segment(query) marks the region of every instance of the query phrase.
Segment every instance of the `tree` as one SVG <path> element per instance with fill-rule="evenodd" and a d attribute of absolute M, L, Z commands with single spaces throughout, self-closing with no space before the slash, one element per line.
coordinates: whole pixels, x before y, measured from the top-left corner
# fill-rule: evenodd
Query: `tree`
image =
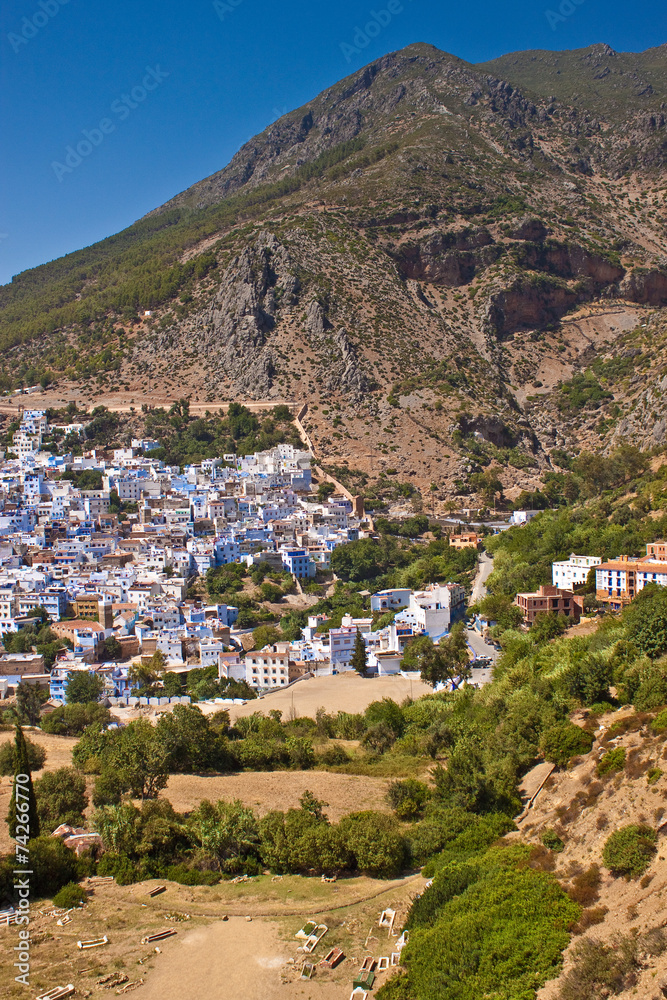
<path fill-rule="evenodd" d="M 371 811 L 363 811 L 344 816 L 339 825 L 339 829 L 350 851 L 354 856 L 358 870 L 370 877 L 391 878 L 400 874 L 405 863 L 406 848 L 404 840 L 396 828 L 394 820 L 385 814 Z"/>
<path fill-rule="evenodd" d="M 530 631 L 531 638 L 536 643 L 540 643 L 547 642 L 564 634 L 568 627 L 569 623 L 569 619 L 563 615 L 559 615 L 554 612 L 539 612 L 536 616 Z"/>
<path fill-rule="evenodd" d="M 15 760 L 14 781 L 7 819 L 10 837 L 15 839 L 19 836 L 26 839 L 20 842 L 25 843 L 27 839 L 38 837 L 40 832 L 40 824 L 38 815 L 36 798 L 29 766 L 27 746 L 21 727 L 16 724 L 15 733 Z"/>
<path fill-rule="evenodd" d="M 44 832 L 51 832 L 62 823 L 76 825 L 82 823 L 84 811 L 88 803 L 85 780 L 81 774 L 73 768 L 64 767 L 46 774 L 35 784 L 35 791 L 40 824 Z"/>
<path fill-rule="evenodd" d="M 470 484 L 486 504 L 494 504 L 496 496 L 498 493 L 502 501 L 503 486 L 498 474 L 501 471 L 499 467 L 493 467 L 486 471 L 471 475 L 469 479 Z"/>
<path fill-rule="evenodd" d="M 167 764 L 170 771 L 193 773 L 217 768 L 220 762 L 222 746 L 216 732 L 212 729 L 209 718 L 196 706 L 176 705 L 172 712 L 164 714 L 160 719 L 155 730 L 156 735 L 167 755 Z"/>
<path fill-rule="evenodd" d="M 406 648 L 401 666 L 420 671 L 422 679 L 434 687 L 441 683 L 451 683 L 455 688 L 465 679 L 470 676 L 469 657 L 464 623 L 457 623 L 452 628 L 450 634 L 436 645 L 427 637 L 419 637 L 411 641 Z"/>
<path fill-rule="evenodd" d="M 279 641 L 282 637 L 280 631 L 273 626 L 267 625 L 259 625 L 253 632 L 254 649 L 261 649 L 267 646 L 272 645 Z"/>
<path fill-rule="evenodd" d="M 34 685 L 23 681 L 19 683 L 16 692 L 16 708 L 20 721 L 32 725 L 37 725 L 40 720 L 42 704 L 44 699 L 38 688 Z"/>
<path fill-rule="evenodd" d="M 169 775 L 167 750 L 149 721 L 144 718 L 130 723 L 123 729 L 102 733 L 96 725 L 87 730 L 73 751 L 73 762 L 86 771 L 92 770 L 106 776 L 113 772 L 118 777 L 114 787 L 131 792 L 133 796 L 143 799 L 152 798 L 166 785 Z"/>
<path fill-rule="evenodd" d="M 129 671 L 129 679 L 132 685 L 131 691 L 133 695 L 142 696 L 152 693 L 165 670 L 167 662 L 164 654 L 161 650 L 157 649 L 146 665 L 141 661 L 137 661 L 132 664 Z"/>
<path fill-rule="evenodd" d="M 73 672 L 69 677 L 65 686 L 66 699 L 68 704 L 85 704 L 98 701 L 104 689 L 103 679 L 98 675 L 84 670 Z"/>
<path fill-rule="evenodd" d="M 83 734 L 87 727 L 99 723 L 104 729 L 113 721 L 109 709 L 97 702 L 91 702 L 86 704 L 67 704 L 59 707 L 45 716 L 41 723 L 41 727 L 44 732 L 57 735 L 76 736 Z"/>
<path fill-rule="evenodd" d="M 351 660 L 351 664 L 354 670 L 362 677 L 366 675 L 367 661 L 366 647 L 359 628 L 357 627 L 353 652 Z"/>
<path fill-rule="evenodd" d="M 512 602 L 511 598 L 503 594 L 488 594 L 480 603 L 477 610 L 491 622 L 495 622 L 504 630 L 514 628 L 521 623 L 523 616 L 521 610 Z"/>
<path fill-rule="evenodd" d="M 578 698 L 585 706 L 608 700 L 610 696 L 609 687 L 612 680 L 612 668 L 610 663 L 598 654 L 591 654 L 585 658 L 575 663 L 566 676 L 566 684 L 568 692 L 574 697 Z M 662 704 L 665 699 L 659 699 L 655 705 Z"/>
<path fill-rule="evenodd" d="M 40 605 L 28 611 L 26 617 L 35 619 L 39 619 L 42 625 L 48 625 L 50 622 L 49 612 L 44 607 Z"/>
<path fill-rule="evenodd" d="M 415 779 L 405 779 L 391 782 L 387 792 L 387 799 L 399 819 L 410 820 L 417 818 L 422 812 L 431 795 L 430 791 L 427 785 Z"/>
<path fill-rule="evenodd" d="M 36 897 L 53 897 L 63 886 L 79 878 L 79 862 L 75 853 L 58 838 L 42 835 L 29 842 L 29 850 L 30 866 L 34 872 L 31 881 L 31 888 Z"/>
<path fill-rule="evenodd" d="M 335 487 L 330 481 L 323 481 L 318 485 L 317 498 L 321 504 L 332 494 L 335 492 Z"/>
<path fill-rule="evenodd" d="M 324 808 L 329 805 L 326 801 L 317 799 L 310 790 L 305 790 L 299 800 L 300 808 L 304 811 L 309 813 L 318 821 L 325 821 L 326 817 L 324 813 Z"/>
<path fill-rule="evenodd" d="M 0 746 L 0 775 L 13 775 L 16 771 L 17 766 L 16 749 L 15 741 L 5 741 Z M 28 756 L 28 765 L 31 772 L 37 771 L 43 768 L 47 756 L 46 749 L 23 736 Z"/>
<path fill-rule="evenodd" d="M 243 805 L 239 799 L 232 802 L 219 801 L 215 804 L 204 799 L 188 818 L 187 825 L 187 832 L 192 844 L 209 857 L 219 871 L 236 871 L 242 868 L 247 859 L 256 857 L 259 841 L 259 832 L 256 818 L 252 809 Z"/>
<path fill-rule="evenodd" d="M 116 637 L 111 636 L 104 640 L 104 641 L 98 649 L 98 656 L 101 661 L 118 661 L 122 656 L 123 650 L 122 645 Z"/>
<path fill-rule="evenodd" d="M 667 652 L 667 589 L 650 583 L 641 591 L 624 612 L 623 617 L 627 638 L 634 643 L 641 652 L 652 658 L 660 656 Z"/>

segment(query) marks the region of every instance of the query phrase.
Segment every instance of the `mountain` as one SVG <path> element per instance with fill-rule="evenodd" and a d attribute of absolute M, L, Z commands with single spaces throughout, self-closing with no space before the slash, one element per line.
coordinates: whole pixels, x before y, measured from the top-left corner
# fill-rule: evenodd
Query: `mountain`
<path fill-rule="evenodd" d="M 416 44 L 377 60 L 276 122 L 245 145 L 224 169 L 196 184 L 118 235 L 18 276 L 0 290 L 0 385 L 56 379 L 45 399 L 161 403 L 186 395 L 195 400 L 284 400 L 308 404 L 307 426 L 319 458 L 348 482 L 397 499 L 416 488 L 443 498 L 470 493 L 470 476 L 496 462 L 508 491 L 535 488 L 555 449 L 607 448 L 626 438 L 648 448 L 664 440 L 667 410 L 654 386 L 667 372 L 667 283 L 665 195 L 667 74 L 664 45 L 640 54 L 616 53 L 605 44 L 571 52 L 523 52 L 474 66 L 429 45 Z"/>

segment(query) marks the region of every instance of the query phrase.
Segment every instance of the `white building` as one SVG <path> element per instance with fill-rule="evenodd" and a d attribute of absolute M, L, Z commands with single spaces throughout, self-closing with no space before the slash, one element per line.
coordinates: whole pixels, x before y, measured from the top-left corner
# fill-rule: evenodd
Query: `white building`
<path fill-rule="evenodd" d="M 601 557 L 593 556 L 583 556 L 571 554 L 570 559 L 552 563 L 552 583 L 561 589 L 570 590 L 587 582 L 588 574 L 591 568 L 599 566 L 602 561 Z"/>
<path fill-rule="evenodd" d="M 542 511 L 538 510 L 517 510 L 512 513 L 509 519 L 509 523 L 512 525 L 525 525 Z"/>
<path fill-rule="evenodd" d="M 250 686 L 265 690 L 287 685 L 289 681 L 289 643 L 279 643 L 274 646 L 268 646 L 260 651 L 247 654 L 245 658 L 245 679 Z"/>
<path fill-rule="evenodd" d="M 416 629 L 425 631 L 431 638 L 438 638 L 447 633 L 455 622 L 465 615 L 465 589 L 458 584 L 450 583 L 445 585 L 431 584 L 423 590 L 411 593 L 408 607 L 396 615 L 395 621 L 406 623 Z"/>

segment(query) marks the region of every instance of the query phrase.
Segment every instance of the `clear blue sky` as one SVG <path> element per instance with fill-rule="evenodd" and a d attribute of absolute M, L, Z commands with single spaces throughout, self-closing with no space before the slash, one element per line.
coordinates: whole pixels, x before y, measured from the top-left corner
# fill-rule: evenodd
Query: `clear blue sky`
<path fill-rule="evenodd" d="M 0 135 L 0 283 L 24 269 L 62 255 L 117 232 L 192 183 L 221 168 L 250 136 L 331 84 L 380 55 L 421 40 L 475 63 L 512 51 L 532 48 L 567 49 L 604 41 L 621 51 L 638 51 L 667 41 L 665 0 L 643 0 L 639 4 L 613 0 L 563 0 L 572 12 L 552 29 L 545 12 L 558 9 L 559 0 L 478 0 L 462 4 L 427 0 L 309 0 L 218 0 L 218 11 L 212 0 L 4 0 L 0 17 Z M 390 6 L 396 13 L 360 53 L 344 55 L 342 46 L 353 44 L 356 29 Z M 91 150 L 77 163 L 77 153 L 65 160 L 67 146 Z"/>

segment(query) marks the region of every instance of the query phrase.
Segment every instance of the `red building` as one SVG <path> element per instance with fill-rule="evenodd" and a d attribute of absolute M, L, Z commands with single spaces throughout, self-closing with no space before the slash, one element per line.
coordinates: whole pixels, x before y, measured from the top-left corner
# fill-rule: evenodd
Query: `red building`
<path fill-rule="evenodd" d="M 541 586 L 537 592 L 517 594 L 517 603 L 523 614 L 525 623 L 529 625 L 533 623 L 537 615 L 543 613 L 553 613 L 566 616 L 578 622 L 583 611 L 584 597 L 579 595 L 575 595 L 572 591 L 564 590 L 552 585 Z"/>

